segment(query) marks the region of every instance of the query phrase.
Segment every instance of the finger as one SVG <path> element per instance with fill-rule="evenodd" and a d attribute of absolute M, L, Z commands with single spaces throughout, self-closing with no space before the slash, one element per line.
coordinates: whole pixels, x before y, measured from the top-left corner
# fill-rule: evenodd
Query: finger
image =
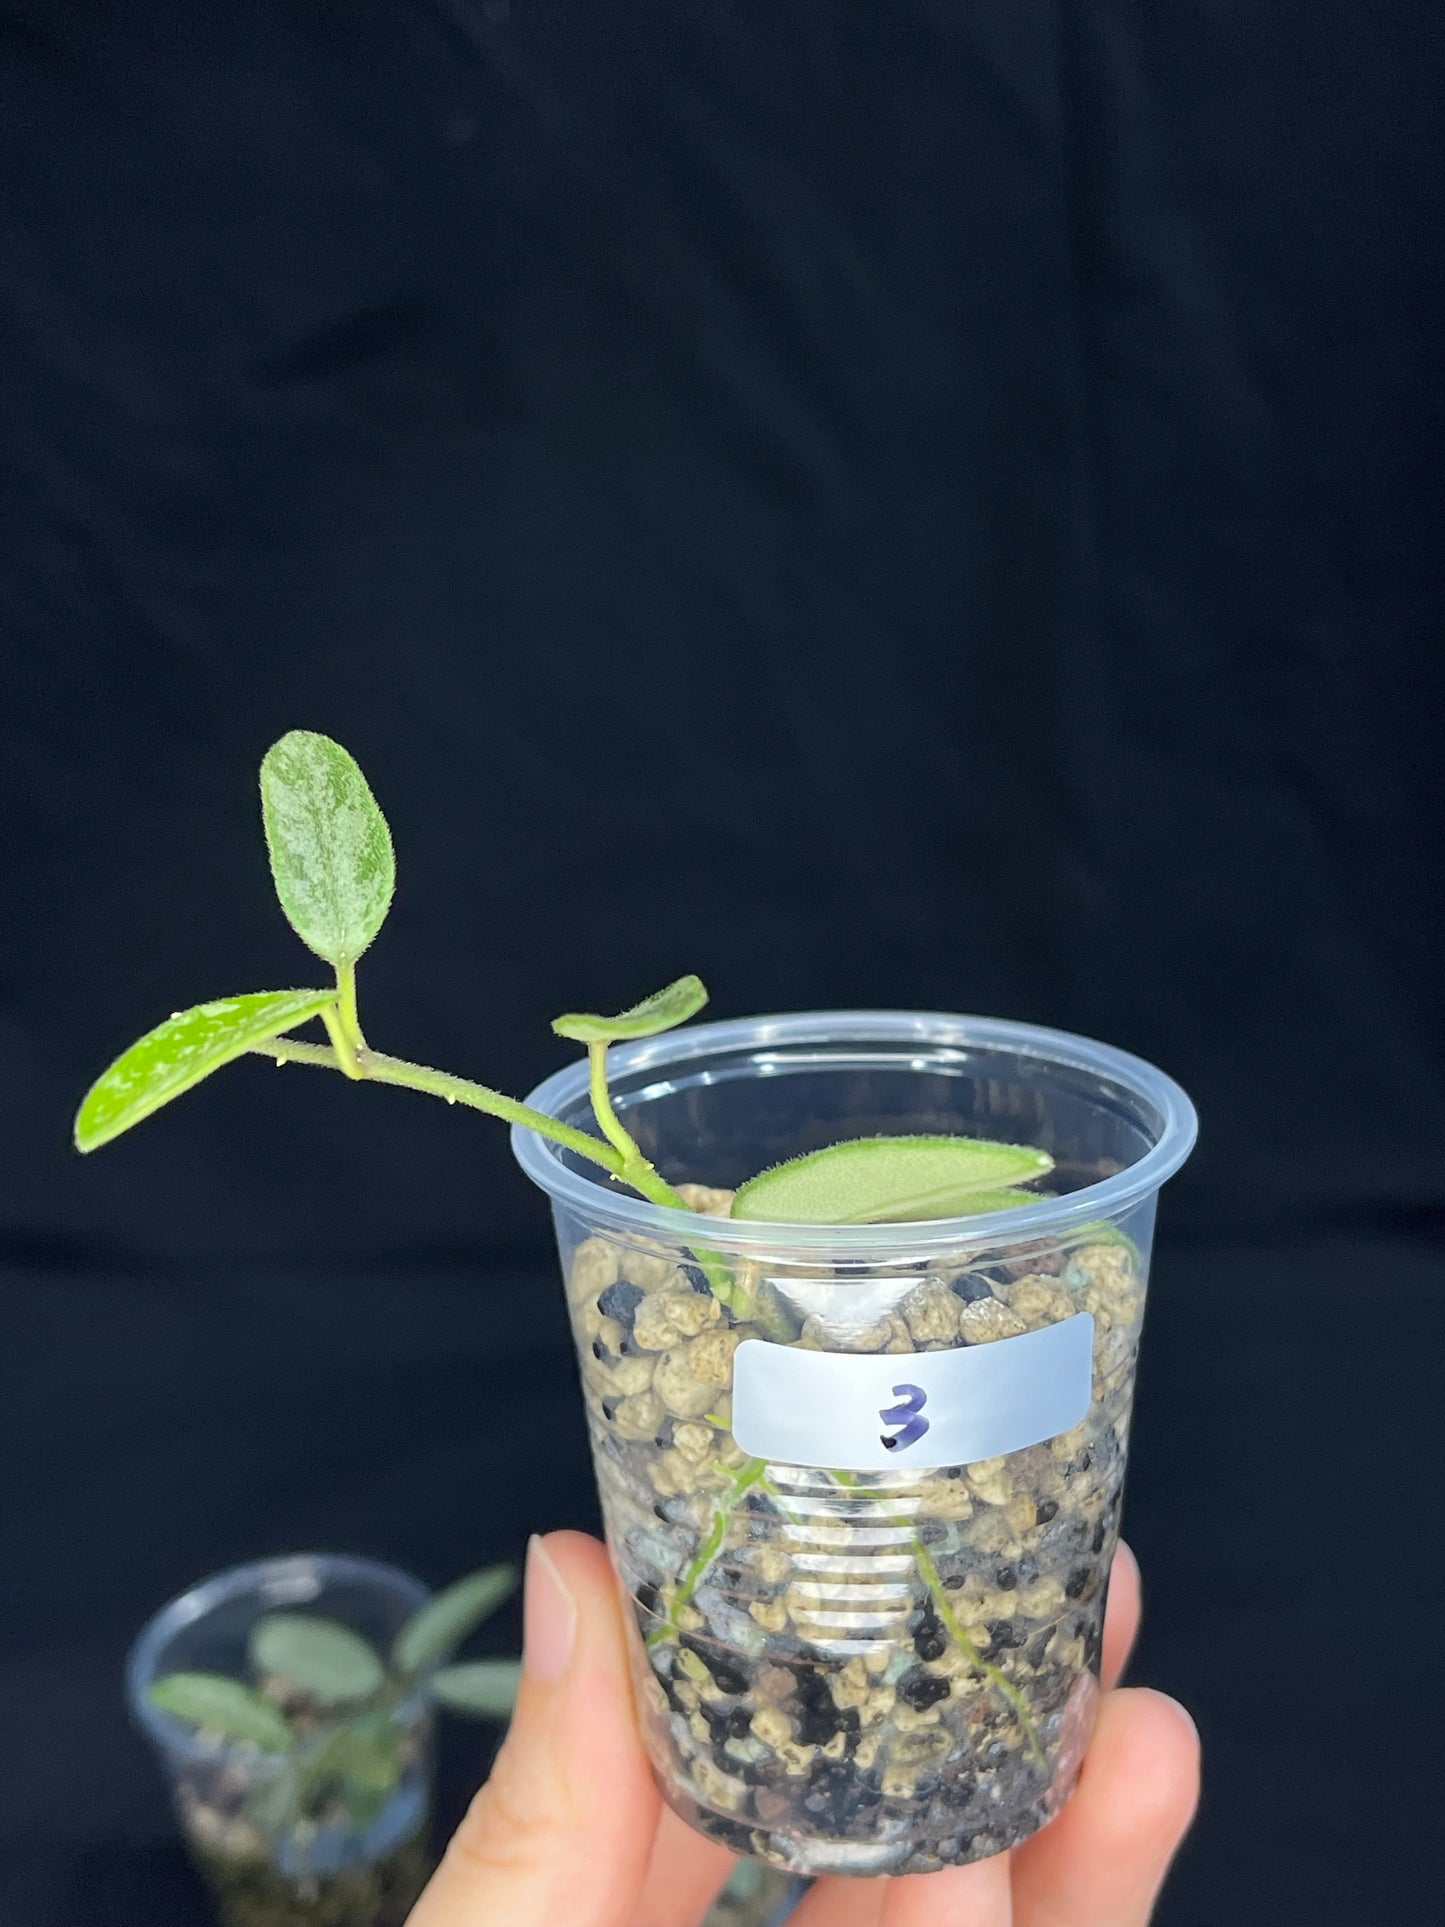
<path fill-rule="evenodd" d="M 1005 1853 L 968 1865 L 933 1873 L 895 1878 L 888 1882 L 880 1927 L 1013 1927 L 1016 1919 L 1011 1893 L 1010 1856 Z"/>
<path fill-rule="evenodd" d="M 1115 1686 L 1121 1678 L 1137 1635 L 1141 1613 L 1141 1580 L 1138 1562 L 1126 1542 L 1119 1541 L 1111 1569 L 1103 1634 L 1102 1679 L 1106 1689 Z"/>
<path fill-rule="evenodd" d="M 1198 1797 L 1199 1753 L 1197 1732 L 1187 1712 L 1168 1697 L 1142 1688 L 1106 1694 L 1077 1792 L 1054 1821 L 1014 1851 L 1014 1885 L 1018 1927 L 1145 1927 L 1171 1860 L 1190 1823 Z"/>
<path fill-rule="evenodd" d="M 477 1927 L 478 1922 L 524 1927 L 631 1927 L 658 1819 L 658 1800 L 635 1725 L 616 1582 L 604 1548 L 580 1534 L 560 1533 L 530 1543 L 526 1585 L 526 1634 L 522 1680 L 513 1724 L 493 1770 L 411 1917 L 408 1927 Z"/>
<path fill-rule="evenodd" d="M 889 1882 L 883 1878 L 829 1878 L 818 1880 L 789 1919 L 787 1927 L 882 1927 L 884 1901 Z"/>
<path fill-rule="evenodd" d="M 716 1842 L 709 1841 L 685 1824 L 671 1809 L 664 1807 L 659 1821 L 634 1927 L 696 1927 L 734 1866 L 736 1856 Z"/>

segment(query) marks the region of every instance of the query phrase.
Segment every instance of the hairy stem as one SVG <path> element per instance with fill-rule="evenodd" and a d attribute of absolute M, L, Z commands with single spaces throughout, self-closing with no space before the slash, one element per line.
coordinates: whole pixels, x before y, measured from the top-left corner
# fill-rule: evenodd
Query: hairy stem
<path fill-rule="evenodd" d="M 360 1027 L 357 1004 L 355 962 L 347 962 L 336 966 L 336 976 L 339 994 L 338 1014 L 342 1028 L 355 1052 L 366 1049 L 366 1041 Z"/>
<path fill-rule="evenodd" d="M 605 1136 L 624 1159 L 619 1177 L 652 1203 L 684 1211 L 691 1209 L 678 1192 L 658 1173 L 617 1116 L 610 1095 L 607 1074 L 607 1040 L 599 1039 L 589 1042 L 589 1092 L 594 1113 Z M 715 1297 L 740 1317 L 747 1317 L 753 1308 L 747 1293 L 741 1289 L 724 1260 L 714 1252 L 693 1246 L 693 1254 Z"/>
<path fill-rule="evenodd" d="M 355 1044 L 349 1035 L 336 1006 L 329 1006 L 321 1012 L 322 1019 L 332 1044 L 338 1067 L 346 1077 L 354 1081 L 361 1081 L 364 1076 Z"/>
<path fill-rule="evenodd" d="M 626 1164 L 645 1163 L 640 1150 L 617 1116 L 611 1100 L 607 1077 L 607 1043 L 605 1039 L 596 1039 L 589 1043 L 589 1092 L 594 1113 L 605 1137 L 620 1151 Z"/>
<path fill-rule="evenodd" d="M 590 1052 L 593 1069 L 593 1103 L 605 1130 L 609 1120 L 615 1136 L 607 1143 L 488 1087 L 463 1078 L 353 1045 L 335 1008 L 322 1012 L 333 1048 L 279 1038 L 254 1046 L 254 1051 L 279 1063 L 301 1063 L 336 1070 L 355 1080 L 385 1083 L 433 1094 L 531 1129 L 594 1162 L 656 1204 L 690 1214 L 686 1201 L 653 1169 L 617 1119 L 606 1094 L 605 1069 L 602 1073 L 603 1108 L 597 1109 L 597 1052 Z M 694 1246 L 693 1254 L 715 1296 L 738 1316 L 745 1318 L 754 1307 L 719 1254 Z"/>
<path fill-rule="evenodd" d="M 597 1163 L 614 1176 L 622 1175 L 623 1158 L 614 1147 L 494 1090 L 460 1077 L 363 1048 L 353 1055 L 361 1079 L 425 1092 L 529 1128 Z M 275 1039 L 253 1047 L 255 1053 L 279 1063 L 300 1063 L 344 1071 L 338 1050 L 287 1039 Z"/>

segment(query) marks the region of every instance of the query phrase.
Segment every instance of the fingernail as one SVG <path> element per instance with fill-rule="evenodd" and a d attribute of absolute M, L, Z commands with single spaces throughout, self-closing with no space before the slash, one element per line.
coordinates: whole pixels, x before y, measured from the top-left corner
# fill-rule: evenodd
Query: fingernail
<path fill-rule="evenodd" d="M 578 1616 L 576 1602 L 540 1538 L 534 1535 L 529 1542 L 526 1572 L 525 1607 L 524 1672 L 539 1683 L 553 1683 L 563 1675 L 569 1665 L 575 1643 Z"/>
<path fill-rule="evenodd" d="M 1201 1742 L 1198 1727 L 1190 1711 L 1181 1703 L 1169 1695 L 1156 1692 L 1156 1697 L 1164 1703 L 1185 1729 L 1196 1746 Z"/>

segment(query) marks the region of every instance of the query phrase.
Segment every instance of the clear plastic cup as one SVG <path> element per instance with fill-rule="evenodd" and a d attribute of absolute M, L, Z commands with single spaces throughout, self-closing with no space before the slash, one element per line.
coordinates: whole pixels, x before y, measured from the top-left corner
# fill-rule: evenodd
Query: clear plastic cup
<path fill-rule="evenodd" d="M 1088 1040 L 1021 1024 L 933 1014 L 846 1011 L 702 1025 L 611 1052 L 615 1105 L 645 1153 L 697 1211 L 653 1207 L 610 1183 L 599 1168 L 522 1128 L 513 1132 L 518 1161 L 551 1196 L 608 1536 L 630 1610 L 640 1720 L 664 1797 L 692 1825 L 735 1850 L 803 1874 L 925 1871 L 998 1853 L 1047 1822 L 1073 1789 L 1095 1717 L 1104 1597 L 1118 1530 L 1133 1383 L 1157 1191 L 1193 1146 L 1195 1113 L 1179 1086 L 1141 1060 Z M 768 1165 L 847 1136 L 950 1132 L 1038 1145 L 1053 1154 L 1052 1194 L 1003 1213 L 904 1224 L 830 1227 L 734 1222 L 725 1216 L 730 1190 Z M 584 1063 L 549 1078 L 528 1102 L 583 1129 L 593 1127 Z"/>
<path fill-rule="evenodd" d="M 207 1579 L 165 1606 L 143 1629 L 127 1657 L 126 1686 L 132 1715 L 154 1744 L 171 1781 L 175 1804 L 188 1844 L 211 1885 L 227 1927 L 401 1927 L 430 1870 L 428 1831 L 434 1750 L 429 1699 L 424 1683 L 388 1710 L 401 1767 L 396 1784 L 363 1823 L 334 1802 L 319 1809 L 293 1798 L 284 1757 L 208 1734 L 157 1708 L 147 1695 L 155 1680 L 174 1671 L 200 1671 L 247 1679 L 247 1642 L 253 1624 L 264 1614 L 280 1610 L 316 1613 L 343 1622 L 385 1654 L 399 1629 L 431 1596 L 420 1580 L 387 1565 L 349 1556 L 295 1555 L 243 1565 Z M 322 1724 L 307 1743 L 316 1751 L 330 1728 Z"/>

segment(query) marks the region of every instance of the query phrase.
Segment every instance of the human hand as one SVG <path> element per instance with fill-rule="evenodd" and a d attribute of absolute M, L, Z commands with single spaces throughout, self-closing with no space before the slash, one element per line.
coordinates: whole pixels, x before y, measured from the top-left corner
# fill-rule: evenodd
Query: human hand
<path fill-rule="evenodd" d="M 581 1534 L 557 1533 L 531 1543 L 527 1571 L 525 1660 L 516 1716 L 495 1767 L 409 1920 L 409 1927 L 696 1927 L 733 1866 L 734 1856 L 691 1830 L 659 1801 L 640 1741 L 631 1700 L 620 1600 L 605 1548 Z M 1147 1689 L 1116 1689 L 1139 1620 L 1139 1576 L 1132 1555 L 1121 1546 L 1112 1574 L 1104 1641 L 1105 1698 L 1077 1793 L 1049 1825 L 1011 1852 L 974 1864 L 925 1875 L 817 1881 L 789 1927 L 1145 1927 L 1167 1868 L 1193 1814 L 1198 1788 L 1198 1740 L 1190 1718 L 1174 1701 Z"/>

